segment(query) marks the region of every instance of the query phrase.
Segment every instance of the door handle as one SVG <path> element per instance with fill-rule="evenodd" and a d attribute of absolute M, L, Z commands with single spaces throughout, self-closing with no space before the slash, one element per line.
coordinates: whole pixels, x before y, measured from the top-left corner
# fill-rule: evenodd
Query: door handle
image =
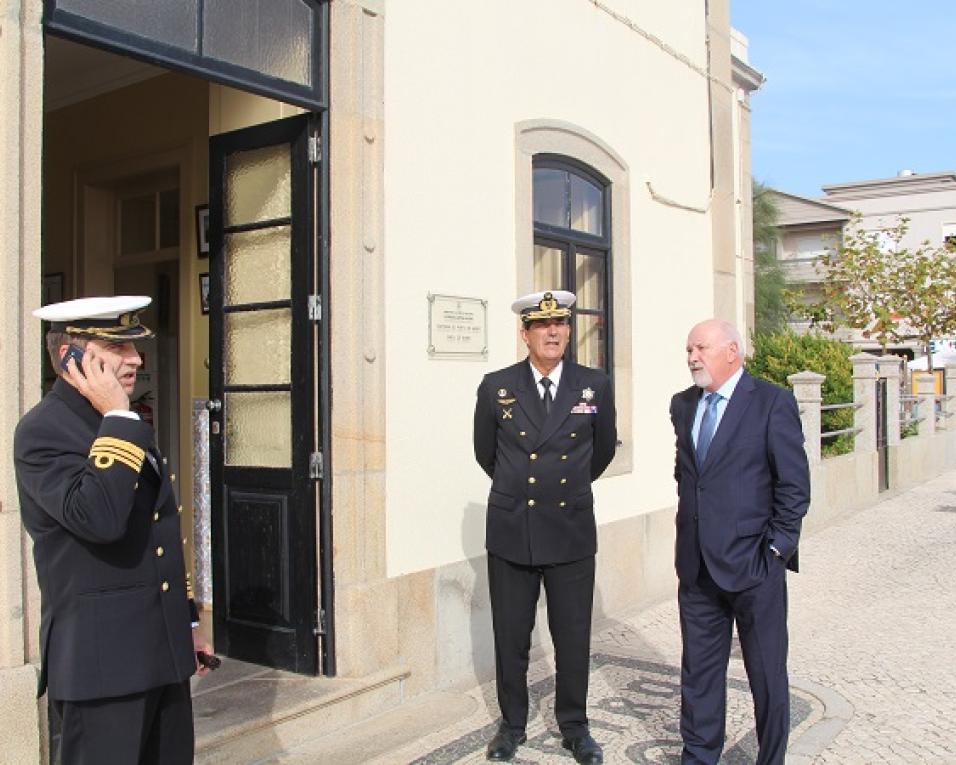
<path fill-rule="evenodd" d="M 221 411 L 222 407 L 222 403 L 220 399 L 210 399 L 206 402 L 205 406 L 209 412 L 216 412 Z"/>

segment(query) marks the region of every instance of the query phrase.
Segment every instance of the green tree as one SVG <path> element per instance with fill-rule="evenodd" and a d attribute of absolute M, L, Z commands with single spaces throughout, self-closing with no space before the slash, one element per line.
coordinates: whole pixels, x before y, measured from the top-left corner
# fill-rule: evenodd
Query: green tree
<path fill-rule="evenodd" d="M 746 363 L 747 370 L 756 377 L 788 387 L 787 376 L 807 369 L 826 376 L 821 392 L 823 404 L 843 404 L 853 401 L 852 364 L 849 359 L 852 351 L 849 345 L 814 332 L 799 335 L 788 329 L 780 332 L 754 332 L 752 353 Z M 853 427 L 853 410 L 849 408 L 822 412 L 821 432 L 830 432 Z M 853 434 L 845 434 L 837 437 L 824 439 L 822 453 L 827 456 L 846 453 L 853 449 Z"/>
<path fill-rule="evenodd" d="M 755 331 L 760 332 L 780 331 L 786 328 L 790 313 L 784 271 L 776 256 L 779 210 L 767 187 L 754 179 L 752 186 L 754 271 L 754 295 Z"/>
<path fill-rule="evenodd" d="M 793 308 L 808 318 L 814 325 L 832 333 L 839 325 L 861 330 L 864 336 L 874 338 L 884 350 L 889 342 L 902 342 L 915 339 L 928 351 L 932 338 L 956 335 L 956 262 L 949 247 L 932 246 L 927 240 L 912 249 L 901 244 L 909 228 L 909 219 L 900 216 L 893 226 L 875 231 L 862 229 L 861 216 L 856 215 L 849 223 L 840 245 L 832 249 L 817 266 L 822 276 L 823 297 L 821 301 Z"/>

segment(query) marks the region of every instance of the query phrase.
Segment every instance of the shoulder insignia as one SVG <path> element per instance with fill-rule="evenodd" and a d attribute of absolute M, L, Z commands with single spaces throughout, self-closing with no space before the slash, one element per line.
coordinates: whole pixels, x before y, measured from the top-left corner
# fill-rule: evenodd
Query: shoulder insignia
<path fill-rule="evenodd" d="M 145 451 L 134 443 L 117 438 L 104 436 L 96 439 L 93 443 L 89 456 L 93 461 L 94 467 L 104 470 L 110 468 L 117 462 L 124 464 L 138 474 L 141 470 L 145 455 Z"/>

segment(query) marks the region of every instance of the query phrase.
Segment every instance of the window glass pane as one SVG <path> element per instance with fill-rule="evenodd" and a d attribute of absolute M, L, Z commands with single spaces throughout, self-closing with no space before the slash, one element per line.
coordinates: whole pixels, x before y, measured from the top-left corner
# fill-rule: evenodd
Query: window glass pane
<path fill-rule="evenodd" d="M 291 468 L 291 392 L 259 392 L 225 393 L 224 411 L 225 425 L 225 461 L 229 465 Z"/>
<path fill-rule="evenodd" d="M 224 350 L 225 384 L 289 384 L 291 380 L 290 352 L 291 348 L 291 309 L 277 309 L 225 314 L 224 336 L 226 340 Z"/>
<path fill-rule="evenodd" d="M 535 168 L 533 172 L 533 195 L 534 217 L 535 222 L 567 228 L 569 224 L 568 212 L 567 183 L 568 173 L 564 171 L 550 168 Z"/>
<path fill-rule="evenodd" d="M 290 146 L 284 144 L 232 154 L 227 158 L 225 185 L 226 195 L 224 215 L 225 225 L 229 226 L 289 216 L 291 209 L 291 171 Z"/>
<path fill-rule="evenodd" d="M 570 173 L 570 228 L 599 236 L 603 235 L 603 196 L 602 189 L 583 177 Z"/>
<path fill-rule="evenodd" d="M 551 289 L 566 289 L 562 278 L 563 274 L 562 262 L 564 250 L 539 244 L 534 244 L 533 280 L 533 291 L 539 291 Z"/>
<path fill-rule="evenodd" d="M 156 202 L 155 195 L 153 193 L 122 199 L 120 203 L 120 255 L 127 255 L 137 253 L 150 252 L 156 249 Z"/>
<path fill-rule="evenodd" d="M 197 0 L 89 0 L 58 0 L 57 7 L 87 19 L 146 38 L 195 52 L 197 48 L 197 23 L 198 17 Z"/>
<path fill-rule="evenodd" d="M 287 299 L 291 296 L 291 226 L 278 227 L 237 233 L 225 234 L 225 262 L 224 295 L 225 305 L 231 305 Z"/>
<path fill-rule="evenodd" d="M 213 58 L 260 72 L 276 78 L 305 85 L 311 85 L 314 15 L 314 11 L 300 0 L 204 0 L 204 53 Z"/>
<path fill-rule="evenodd" d="M 604 311 L 605 283 L 604 257 L 581 252 L 577 252 L 575 267 L 575 290 L 577 299 L 576 306 L 580 308 Z"/>
<path fill-rule="evenodd" d="M 574 316 L 576 336 L 576 359 L 577 363 L 596 368 L 606 368 L 604 320 L 602 315 L 596 315 L 576 313 Z"/>
<path fill-rule="evenodd" d="M 160 193 L 159 203 L 160 209 L 160 248 L 175 247 L 179 245 L 179 189 L 173 189 Z"/>

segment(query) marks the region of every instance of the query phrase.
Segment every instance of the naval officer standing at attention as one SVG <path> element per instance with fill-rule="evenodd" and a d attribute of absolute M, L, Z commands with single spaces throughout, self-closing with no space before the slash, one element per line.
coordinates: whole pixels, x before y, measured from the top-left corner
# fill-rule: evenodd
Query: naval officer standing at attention
<path fill-rule="evenodd" d="M 554 290 L 523 296 L 511 306 L 522 320 L 521 336 L 529 351 L 528 359 L 485 376 L 478 389 L 474 421 L 474 448 L 477 461 L 492 480 L 487 509 L 486 542 L 495 649 L 497 692 L 502 721 L 487 749 L 488 760 L 508 761 L 525 738 L 528 710 L 527 668 L 537 601 L 543 581 L 547 600 L 548 621 L 557 659 L 555 711 L 564 746 L 581 764 L 603 763 L 602 749 L 590 735 L 586 708 L 596 545 L 596 531 L 591 484 L 610 464 L 616 447 L 616 416 L 611 381 L 605 373 L 563 359 L 570 337 L 570 319 L 575 296 L 570 292 Z"/>
<path fill-rule="evenodd" d="M 130 399 L 142 361 L 133 343 L 152 336 L 135 312 L 149 304 L 149 297 L 84 298 L 42 307 L 33 314 L 52 323 L 45 340 L 52 363 L 60 375 L 49 394 L 20 420 L 14 436 L 15 469 L 23 522 L 31 537 L 41 599 L 39 695 L 47 690 L 51 705 L 62 721 L 59 762 L 71 765 L 191 764 L 194 740 L 189 678 L 197 669 L 197 652 L 211 653 L 211 649 L 190 627 L 199 623 L 185 572 L 179 514 L 166 461 L 155 448 L 153 427 L 130 411 Z"/>

